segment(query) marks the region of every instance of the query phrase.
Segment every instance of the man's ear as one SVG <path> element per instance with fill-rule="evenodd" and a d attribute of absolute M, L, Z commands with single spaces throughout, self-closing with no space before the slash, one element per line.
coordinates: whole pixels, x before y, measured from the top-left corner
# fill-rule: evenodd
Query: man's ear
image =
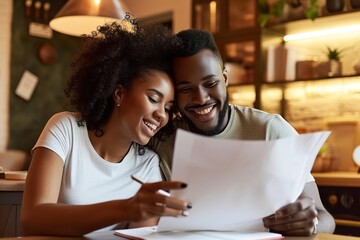
<path fill-rule="evenodd" d="M 223 75 L 226 87 L 228 86 L 228 79 L 227 70 L 228 69 L 224 68 L 223 73 Z"/>
<path fill-rule="evenodd" d="M 123 99 L 125 91 L 125 89 L 122 85 L 118 84 L 113 95 L 114 101 L 114 105 L 116 106 L 120 106 L 121 104 L 122 99 Z"/>

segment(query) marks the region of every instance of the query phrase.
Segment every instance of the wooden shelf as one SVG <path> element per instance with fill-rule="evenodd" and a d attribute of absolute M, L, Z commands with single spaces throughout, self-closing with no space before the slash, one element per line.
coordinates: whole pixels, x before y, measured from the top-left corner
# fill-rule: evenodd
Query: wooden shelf
<path fill-rule="evenodd" d="M 330 186 L 337 187 L 335 186 L 344 187 L 360 187 L 360 174 L 359 174 L 355 172 L 321 172 L 317 173 L 312 173 L 315 179 L 318 186 Z"/>
<path fill-rule="evenodd" d="M 318 17 L 313 21 L 308 19 L 304 19 L 285 22 L 280 23 L 265 27 L 264 29 L 268 31 L 290 34 L 298 33 L 300 31 L 307 31 L 318 30 L 331 27 L 331 28 L 340 27 L 346 25 L 352 24 L 356 24 L 355 19 L 360 19 L 360 9 L 358 10 L 346 11 L 338 13 L 331 14 L 325 15 Z"/>
<path fill-rule="evenodd" d="M 354 74 L 350 75 L 345 75 L 333 77 L 323 78 L 314 78 L 295 80 L 288 80 L 269 82 L 264 82 L 261 84 L 266 85 L 280 85 L 280 86 L 289 84 L 302 82 L 319 81 L 323 81 L 336 80 L 348 78 L 360 78 L 360 75 L 358 74 Z"/>

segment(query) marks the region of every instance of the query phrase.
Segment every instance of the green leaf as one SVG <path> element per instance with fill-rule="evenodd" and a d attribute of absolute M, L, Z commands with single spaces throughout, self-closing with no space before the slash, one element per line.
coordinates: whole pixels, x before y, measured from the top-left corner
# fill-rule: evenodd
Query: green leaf
<path fill-rule="evenodd" d="M 266 14 L 262 13 L 261 15 L 260 13 L 258 20 L 260 27 L 263 27 L 261 28 L 265 27 L 270 18 L 270 14 Z"/>
<path fill-rule="evenodd" d="M 317 0 L 310 0 L 310 7 L 305 10 L 305 16 L 309 19 L 313 20 L 313 22 L 318 15 L 319 13 L 319 6 L 317 4 Z"/>

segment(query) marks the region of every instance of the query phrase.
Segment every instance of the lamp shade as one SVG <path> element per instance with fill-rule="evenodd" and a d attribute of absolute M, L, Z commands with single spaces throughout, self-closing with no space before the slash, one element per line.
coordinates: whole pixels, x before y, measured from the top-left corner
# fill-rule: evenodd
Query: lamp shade
<path fill-rule="evenodd" d="M 98 26 L 103 25 L 107 23 L 113 22 L 120 19 L 124 19 L 125 15 L 128 10 L 124 3 L 119 0 L 69 0 L 63 7 L 49 23 L 50 28 L 58 32 L 74 36 L 80 36 L 83 34 L 89 34 L 93 31 L 95 31 Z"/>

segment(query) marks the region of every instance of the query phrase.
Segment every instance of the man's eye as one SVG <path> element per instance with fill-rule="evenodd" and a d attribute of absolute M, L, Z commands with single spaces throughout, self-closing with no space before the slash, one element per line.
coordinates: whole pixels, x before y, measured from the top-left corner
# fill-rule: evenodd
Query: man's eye
<path fill-rule="evenodd" d="M 212 82 L 208 82 L 205 84 L 205 88 L 206 87 L 210 88 L 213 87 L 218 84 L 218 81 L 210 81 Z"/>
<path fill-rule="evenodd" d="M 152 103 L 158 103 L 159 101 L 160 100 L 156 97 L 154 97 L 148 96 L 149 101 Z"/>
<path fill-rule="evenodd" d="M 182 92 L 183 93 L 192 91 L 192 88 L 188 87 L 181 87 L 183 88 L 179 88 L 178 87 L 177 92 Z"/>

